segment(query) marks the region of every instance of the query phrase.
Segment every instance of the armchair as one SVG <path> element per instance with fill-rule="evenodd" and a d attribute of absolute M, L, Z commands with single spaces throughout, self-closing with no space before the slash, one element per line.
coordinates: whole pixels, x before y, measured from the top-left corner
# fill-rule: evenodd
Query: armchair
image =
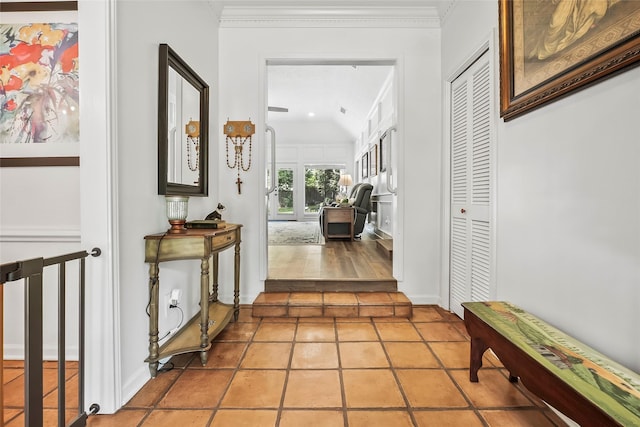
<path fill-rule="evenodd" d="M 370 199 L 373 188 L 372 184 L 363 183 L 356 188 L 355 199 L 352 205 L 355 210 L 354 235 L 359 236 L 363 231 L 367 216 L 371 211 L 371 206 Z"/>

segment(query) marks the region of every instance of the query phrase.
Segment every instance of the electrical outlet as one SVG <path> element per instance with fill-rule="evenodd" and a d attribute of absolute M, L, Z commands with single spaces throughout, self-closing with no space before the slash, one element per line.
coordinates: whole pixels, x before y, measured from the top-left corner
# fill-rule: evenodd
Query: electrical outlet
<path fill-rule="evenodd" d="M 171 291 L 170 298 L 170 306 L 176 306 L 180 303 L 181 291 L 178 289 L 174 289 Z"/>

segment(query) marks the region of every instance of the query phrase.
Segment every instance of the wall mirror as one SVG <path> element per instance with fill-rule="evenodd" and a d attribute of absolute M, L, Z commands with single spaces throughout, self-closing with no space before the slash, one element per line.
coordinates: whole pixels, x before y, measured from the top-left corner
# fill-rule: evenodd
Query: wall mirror
<path fill-rule="evenodd" d="M 167 44 L 160 44 L 159 49 L 158 139 L 158 194 L 166 195 L 208 196 L 208 188 L 209 86 Z"/>

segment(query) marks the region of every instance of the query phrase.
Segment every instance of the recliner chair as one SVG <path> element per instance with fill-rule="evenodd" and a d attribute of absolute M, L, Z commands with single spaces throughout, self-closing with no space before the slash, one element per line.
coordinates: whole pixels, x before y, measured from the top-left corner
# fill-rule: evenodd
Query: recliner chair
<path fill-rule="evenodd" d="M 373 188 L 372 184 L 362 183 L 356 190 L 355 199 L 352 205 L 355 209 L 354 235 L 359 236 L 363 231 L 367 216 L 371 211 L 371 206 L 370 199 Z"/>
<path fill-rule="evenodd" d="M 364 183 L 356 183 L 351 191 L 349 199 L 354 201 L 350 205 L 354 207 L 355 212 L 354 227 L 354 236 L 358 237 L 363 231 L 367 216 L 371 210 L 370 198 L 373 188 L 372 184 Z M 323 225 L 324 227 L 324 222 L 323 211 L 321 210 L 319 214 L 319 222 L 321 231 L 324 235 Z"/>

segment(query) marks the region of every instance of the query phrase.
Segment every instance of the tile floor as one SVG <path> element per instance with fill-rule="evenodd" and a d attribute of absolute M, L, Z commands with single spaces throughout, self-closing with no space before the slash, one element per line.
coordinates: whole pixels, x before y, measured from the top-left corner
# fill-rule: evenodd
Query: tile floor
<path fill-rule="evenodd" d="M 462 322 L 454 315 L 434 306 L 414 306 L 412 319 L 392 318 L 252 318 L 250 306 L 242 307 L 239 322 L 231 324 L 217 337 L 210 351 L 207 365 L 203 367 L 195 353 L 172 358 L 174 368 L 150 380 L 117 414 L 90 416 L 87 424 L 92 427 L 159 426 L 315 426 L 384 427 L 423 426 L 565 426 L 556 416 L 520 385 L 508 382 L 507 373 L 494 356 L 487 354 L 478 384 L 468 382 L 469 341 Z M 5 366 L 5 422 L 7 427 L 22 426 L 24 422 L 19 395 L 21 376 L 19 366 Z M 55 384 L 46 379 L 48 393 L 44 401 L 47 408 L 55 408 Z M 68 390 L 74 394 L 73 379 L 77 377 L 77 371 L 70 370 Z M 44 417 L 55 419 L 55 409 L 47 409 Z M 72 400 L 67 406 L 72 407 L 77 403 Z"/>

